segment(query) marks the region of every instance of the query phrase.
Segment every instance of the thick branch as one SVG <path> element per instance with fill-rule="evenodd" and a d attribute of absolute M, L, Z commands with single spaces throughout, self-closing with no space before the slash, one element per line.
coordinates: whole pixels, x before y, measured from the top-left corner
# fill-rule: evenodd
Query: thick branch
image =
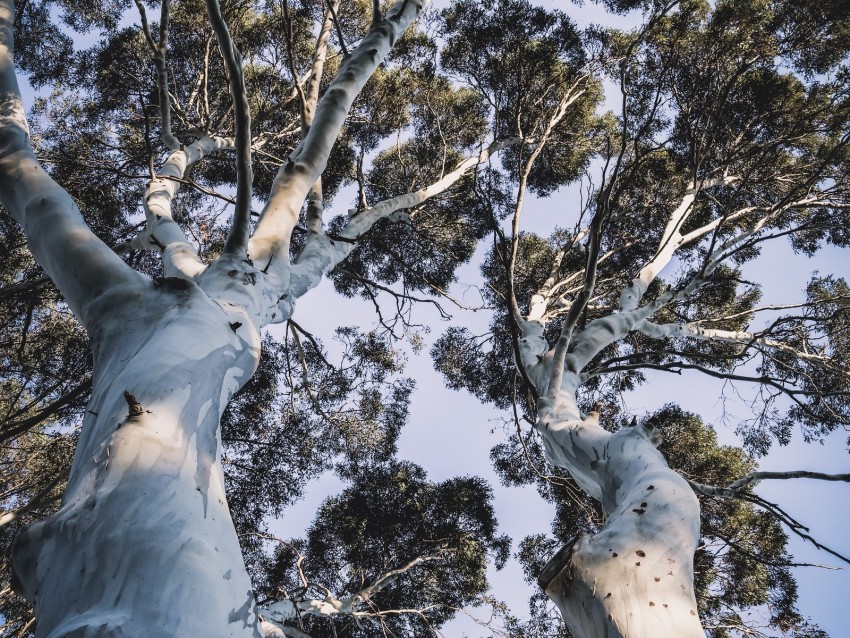
<path fill-rule="evenodd" d="M 506 147 L 521 142 L 518 137 L 494 142 L 478 154 L 467 158 L 439 180 L 422 189 L 385 200 L 351 217 L 342 232 L 333 238 L 329 238 L 323 235 L 311 235 L 292 269 L 290 283 L 290 296 L 297 298 L 318 284 L 322 276 L 343 260 L 353 250 L 356 241 L 378 221 L 388 217 L 397 211 L 411 209 L 446 191 L 478 166 L 487 162 L 492 155 Z"/>
<path fill-rule="evenodd" d="M 850 377 L 850 371 L 841 367 L 839 363 L 827 356 L 802 351 L 776 340 L 763 337 L 748 331 L 731 331 L 704 327 L 699 322 L 681 323 L 655 324 L 645 320 L 637 326 L 636 330 L 653 338 L 688 337 L 703 340 L 742 344 L 748 346 L 757 346 L 778 351 L 792 355 L 796 359 L 814 363 L 846 377 Z"/>
<path fill-rule="evenodd" d="M 126 247 L 144 250 L 158 249 L 162 252 L 163 264 L 166 276 L 194 277 L 204 269 L 205 265 L 198 256 L 193 245 L 188 241 L 179 225 L 172 219 L 171 204 L 179 189 L 186 173 L 191 166 L 205 157 L 220 150 L 232 147 L 233 139 L 216 137 L 217 138 L 203 137 L 187 147 L 173 152 L 168 158 L 156 178 L 149 183 L 145 196 L 144 207 L 147 223 L 141 234 L 129 242 Z"/>
<path fill-rule="evenodd" d="M 207 12 L 221 51 L 227 71 L 234 112 L 237 184 L 236 204 L 232 224 L 222 253 L 242 258 L 246 258 L 250 227 L 252 188 L 253 176 L 251 161 L 251 124 L 250 111 L 244 81 L 241 56 L 232 39 L 226 24 L 222 16 L 218 0 L 206 0 Z"/>
<path fill-rule="evenodd" d="M 157 83 L 159 106 L 161 122 L 161 140 L 171 151 L 180 149 L 181 143 L 173 134 L 171 128 L 171 118 L 170 97 L 168 87 L 168 76 L 166 58 L 169 22 L 170 0 L 162 0 L 160 22 L 159 40 L 155 41 L 150 31 L 144 6 L 141 0 L 134 0 L 139 13 L 142 26 L 142 30 L 154 56 L 154 62 L 157 74 Z"/>
<path fill-rule="evenodd" d="M 302 118 L 302 138 L 306 136 L 313 122 L 317 105 L 320 85 L 327 53 L 327 45 L 333 24 L 333 17 L 338 1 L 331 0 L 329 8 L 326 12 L 313 55 L 310 77 L 303 95 Z M 322 184 L 320 176 L 311 188 L 308 195 L 307 218 L 307 226 L 310 233 L 322 234 L 324 231 L 322 218 L 324 210 Z"/>
<path fill-rule="evenodd" d="M 676 250 L 684 244 L 707 234 L 716 228 L 723 220 L 722 218 L 687 234 L 687 241 L 681 233 L 681 229 L 693 209 L 693 205 L 699 193 L 704 189 L 733 183 L 737 178 L 728 176 L 690 184 L 678 206 L 671 213 L 654 256 L 641 269 L 629 287 L 623 290 L 620 299 L 621 310 L 631 310 L 636 308 L 650 284 L 670 262 Z"/>
<path fill-rule="evenodd" d="M 123 285 L 133 286 L 141 285 L 143 278 L 126 264 L 87 227 L 70 195 L 50 178 L 37 161 L 30 144 L 28 128 L 15 74 L 13 57 L 14 45 L 13 30 L 15 10 L 13 0 L 0 0 L 0 201 L 23 228 L 34 256 L 63 294 L 74 313 L 87 325 L 86 304 L 113 287 Z"/>
<path fill-rule="evenodd" d="M 307 194 L 325 169 L 331 149 L 337 138 L 353 102 L 375 70 L 384 59 L 399 36 L 420 13 L 423 6 L 423 0 L 405 1 L 397 5 L 398 11 L 393 17 L 373 24 L 353 54 L 344 60 L 337 75 L 331 83 L 317 108 L 313 124 L 303 141 L 290 156 L 288 161 L 279 171 L 273 183 L 269 199 L 262 213 L 249 248 L 252 257 L 264 262 L 276 258 L 270 265 L 284 280 L 287 267 L 289 238 L 297 222 L 299 212 Z"/>
<path fill-rule="evenodd" d="M 735 490 L 739 490 L 751 484 L 762 480 L 773 479 L 785 480 L 796 478 L 802 478 L 832 481 L 850 482 L 850 474 L 828 474 L 803 470 L 797 471 L 775 472 L 762 471 L 753 473 L 728 485 L 726 489 Z"/>

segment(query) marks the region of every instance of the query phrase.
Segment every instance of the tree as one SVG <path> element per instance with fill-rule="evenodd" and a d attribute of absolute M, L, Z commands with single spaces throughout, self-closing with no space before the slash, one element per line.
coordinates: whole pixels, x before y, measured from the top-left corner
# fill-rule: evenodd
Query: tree
<path fill-rule="evenodd" d="M 486 486 L 472 478 L 437 484 L 392 457 L 411 385 L 389 377 L 397 368 L 381 335 L 342 331 L 346 352 L 341 368 L 330 367 L 321 346 L 291 319 L 294 303 L 329 272 L 339 293 L 373 300 L 386 337 L 411 328 L 410 308 L 423 300 L 442 307 L 457 266 L 470 260 L 480 240 L 494 240 L 483 270 L 495 324 L 486 344 L 461 329 L 450 330 L 433 351 L 450 384 L 526 415 L 541 434 L 522 433 L 493 452 L 498 468 L 518 480 L 537 480 L 560 502 L 560 533 L 581 518 L 568 504 L 566 475 L 541 471 L 541 446 L 606 513 L 605 523 L 577 525 L 584 532 L 542 572 L 574 635 L 623 635 L 626 618 L 637 618 L 628 635 L 703 635 L 698 613 L 717 616 L 715 580 L 691 578 L 701 516 L 694 492 L 752 499 L 750 462 L 732 452 L 716 455 L 702 481 L 735 480 L 728 489 L 684 480 L 654 447 L 659 429 L 710 438 L 674 407 L 632 426 L 618 411 L 616 393 L 639 387 L 649 369 L 688 370 L 762 384 L 771 394 L 745 437 L 755 452 L 801 423 L 813 437 L 847 421 L 846 284 L 836 276 L 813 279 L 806 303 L 782 309 L 765 330 L 747 330 L 751 318 L 768 312 L 741 273 L 765 239 L 788 236 L 799 251 L 846 244 L 846 19 L 840 3 L 605 2 L 610 12 L 642 11 L 646 23 L 634 33 L 597 28 L 581 32 L 567 16 L 514 0 L 487 4 L 462 0 L 408 29 L 423 7 L 415 0 L 394 5 L 164 2 L 156 25 L 137 2 L 140 27 L 124 28 L 118 3 L 26 2 L 16 16 L 11 0 L 1 0 L 3 118 L 0 122 L 0 200 L 22 229 L 34 257 L 59 290 L 53 291 L 23 248 L 20 230 L 8 228 L 11 262 L 3 273 L 10 322 L 6 433 L 16 446 L 8 465 L 28 472 L 10 491 L 16 525 L 58 496 L 57 468 L 77 445 L 60 509 L 20 533 L 13 557 L 20 590 L 35 600 L 39 634 L 235 635 L 407 631 L 436 626 L 483 591 L 483 555 L 504 559 L 505 541 L 495 535 Z M 770 531 L 774 538 L 753 548 L 734 537 L 727 540 L 775 566 L 746 599 L 724 590 L 722 604 L 741 609 L 773 595 L 787 597 L 773 624 L 783 629 L 797 623 L 781 533 L 748 509 L 730 507 L 711 520 L 715 534 L 729 536 L 729 524 Z M 351 488 L 324 506 L 305 540 L 285 540 L 269 560 L 261 520 L 298 496 L 307 475 L 334 464 Z M 573 230 L 557 229 L 549 240 L 520 231 L 521 213 L 530 196 L 549 197 L 601 166 Z M 30 81 L 56 84 L 54 95 L 38 102 L 28 131 L 12 66 L 14 24 Z M 326 221 L 324 212 L 343 183 L 358 191 L 349 212 Z M 54 16 L 74 30 L 96 29 L 95 45 L 78 53 Z M 620 116 L 597 113 L 612 78 L 620 85 Z M 286 320 L 290 336 L 261 348 L 261 329 Z M 281 378 L 294 391 L 280 419 L 274 387 Z M 527 542 L 521 550 L 531 570 L 548 544 Z M 752 569 L 731 550 L 718 569 Z M 660 277 L 675 258 L 683 269 L 664 286 Z M 60 355 L 53 366 L 41 363 L 54 338 Z M 434 524 L 420 525 L 413 512 L 433 512 Z M 70 428 L 91 393 L 78 434 Z M 395 618 L 401 600 L 413 605 L 410 616 Z M 670 461 L 674 461 L 682 439 L 670 436 Z M 374 502 L 399 494 L 390 512 Z M 138 183 L 148 184 L 139 216 Z"/>
<path fill-rule="evenodd" d="M 233 38 L 217 1 L 206 4 L 207 16 L 193 3 L 163 4 L 158 25 L 150 26 L 140 2 L 141 31 L 117 26 L 123 10 L 109 4 L 70 8 L 65 20 L 71 27 L 104 29 L 103 41 L 71 66 L 55 63 L 69 58 L 68 38 L 49 21 L 50 3 L 25 5 L 19 17 L 11 0 L 1 8 L 3 111 L 0 151 L 2 204 L 23 229 L 31 253 L 60 291 L 56 310 L 70 310 L 86 331 L 93 351 L 93 376 L 80 375 L 78 393 L 54 386 L 36 395 L 29 386 L 19 416 L 56 416 L 92 387 L 60 509 L 18 533 L 13 558 L 17 589 L 35 603 L 39 635 L 253 635 L 289 631 L 261 621 L 225 497 L 219 422 L 230 400 L 258 370 L 262 327 L 290 319 L 294 302 L 349 252 L 353 240 L 406 202 L 389 201 L 355 213 L 334 233 L 327 233 L 321 220 L 323 185 L 332 193 L 334 176 L 326 169 L 350 108 L 393 45 L 422 9 L 421 1 L 401 2 L 385 11 L 375 2 L 367 25 L 358 6 L 353 15 L 366 34 L 349 54 L 334 4 L 323 13 L 320 32 L 307 56 L 311 69 L 304 80 L 297 73 L 307 38 L 293 41 L 293 25 L 308 20 L 308 7 L 293 17 L 285 5 L 263 13 L 236 4 L 225 8 L 239 40 Z M 22 29 L 24 49 L 34 52 L 43 44 L 57 57 L 36 53 L 25 61 L 35 81 L 86 79 L 91 96 L 59 95 L 52 108 L 66 120 L 35 140 L 41 149 L 60 158 L 47 173 L 38 161 L 22 107 L 13 65 L 13 25 Z M 226 182 L 236 183 L 232 222 L 222 231 L 201 216 L 182 226 L 175 220 L 198 207 L 197 198 L 175 199 L 184 182 L 206 194 Z M 128 219 L 137 206 L 126 201 L 133 187 L 115 182 L 150 164 L 141 233 L 130 235 Z M 368 407 L 389 426 L 388 447 L 402 415 L 380 404 L 383 395 L 361 384 L 361 418 Z M 160 275 L 151 278 L 129 266 L 117 253 L 151 251 L 161 258 Z M 343 57 L 337 72 L 318 100 L 334 20 Z M 348 394 L 359 373 L 349 373 L 321 386 L 323 405 Z M 168 154 L 156 172 L 149 105 L 158 103 L 159 137 Z M 289 156 L 271 171 L 262 162 L 254 180 L 252 154 L 260 150 L 273 157 L 278 146 Z M 379 348 L 351 332 L 356 359 L 373 361 Z M 308 194 L 307 227 L 292 260 L 289 251 Z M 168 62 L 193 64 L 172 94 Z M 80 180 L 87 161 L 111 167 L 99 180 Z M 231 425 L 228 465 L 239 467 L 238 431 Z M 268 199 L 252 226 L 253 183 Z M 301 124 L 293 129 L 275 109 L 294 105 Z M 213 156 L 229 150 L 235 154 L 235 178 Z M 106 240 L 115 239 L 115 225 L 128 237 L 113 249 L 94 232 L 102 224 Z M 294 79 L 286 83 L 276 65 L 285 51 Z M 305 350 L 293 331 L 294 359 L 306 366 Z M 310 456 L 309 438 L 301 436 L 302 463 L 322 462 Z M 310 420 L 297 414 L 289 434 L 299 436 Z M 76 201 L 58 182 L 69 177 L 76 192 Z M 49 332 L 48 323 L 30 315 L 27 322 Z M 232 410 L 261 410 L 237 400 Z M 203 177 L 188 171 L 205 161 Z M 211 58 L 215 39 L 222 61 Z M 18 290 L 42 285 L 28 280 Z M 410 388 L 399 387 L 396 404 Z M 39 472 L 30 456 L 27 471 Z M 263 494 L 274 504 L 286 499 Z M 300 132 L 301 143 L 287 149 Z"/>
<path fill-rule="evenodd" d="M 828 274 L 813 277 L 803 302 L 759 307 L 759 287 L 742 268 L 758 257 L 763 241 L 787 237 L 795 250 L 812 254 L 826 244 L 847 247 L 847 129 L 846 22 L 837 3 L 803 8 L 799 3 L 605 2 L 611 11 L 643 10 L 645 25 L 633 32 L 595 30 L 587 35 L 604 74 L 618 83 L 622 105 L 619 115 L 606 117 L 595 127 L 561 118 L 559 109 L 516 106 L 512 121 L 538 134 L 534 144 L 503 164 L 502 174 L 481 187 L 492 202 L 494 245 L 482 269 L 488 302 L 498 309 L 488 335 L 453 327 L 432 351 L 449 384 L 516 412 L 517 436 L 494 450 L 494 460 L 509 482 L 549 479 L 538 454 L 567 471 L 580 489 L 601 503 L 605 523 L 572 527 L 579 532 L 541 571 L 539 582 L 559 608 L 570 631 L 579 636 L 704 636 L 694 584 L 694 557 L 700 538 L 698 494 L 747 499 L 764 507 L 796 533 L 803 530 L 782 511 L 745 491 L 757 479 L 799 477 L 797 472 L 728 477 L 729 488 L 717 489 L 682 478 L 656 449 L 671 418 L 670 411 L 638 420 L 620 416 L 618 395 L 646 383 L 648 370 L 689 371 L 762 387 L 753 420 L 740 427 L 749 450 L 763 454 L 774 439 L 786 444 L 794 427 L 815 439 L 848 422 L 848 370 L 846 364 L 846 281 Z M 558 185 L 543 158 L 554 125 L 570 129 L 573 138 L 596 137 L 598 180 L 588 182 L 574 229 L 556 229 L 548 239 L 518 230 L 527 193 L 547 194 Z M 502 84 L 486 75 L 504 53 L 482 40 L 461 72 L 497 103 Z M 465 43 L 476 23 L 462 2 L 447 15 Z M 528 82 L 522 95 L 527 104 L 539 105 L 547 93 Z M 783 631 L 792 627 L 787 615 L 770 621 Z M 508 230 L 496 222 L 505 212 L 513 218 Z M 520 414 L 531 423 L 536 434 L 522 431 Z M 813 478 L 847 480 L 847 476 L 808 475 Z M 712 604 L 703 598 L 702 611 L 710 616 Z"/>

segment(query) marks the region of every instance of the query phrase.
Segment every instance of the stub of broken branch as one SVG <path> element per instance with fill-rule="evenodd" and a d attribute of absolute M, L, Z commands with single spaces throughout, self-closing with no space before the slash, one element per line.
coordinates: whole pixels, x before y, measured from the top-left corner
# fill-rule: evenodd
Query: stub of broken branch
<path fill-rule="evenodd" d="M 125 400 L 128 406 L 128 416 L 129 418 L 141 416 L 144 412 L 143 406 L 141 404 L 130 392 L 125 390 L 123 394 Z"/>
<path fill-rule="evenodd" d="M 579 539 L 581 535 L 578 535 L 573 538 L 565 545 L 548 561 L 539 574 L 537 578 L 538 584 L 544 592 L 549 589 L 554 580 L 559 577 L 562 573 L 569 568 L 573 552 L 573 547 Z M 565 575 L 568 579 L 569 574 Z"/>

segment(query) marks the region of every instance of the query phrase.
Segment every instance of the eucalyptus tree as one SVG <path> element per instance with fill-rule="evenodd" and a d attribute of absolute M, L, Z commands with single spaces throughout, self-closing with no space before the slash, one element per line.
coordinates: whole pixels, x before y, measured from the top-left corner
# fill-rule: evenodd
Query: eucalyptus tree
<path fill-rule="evenodd" d="M 456 166 L 413 190 L 382 198 L 363 195 L 354 209 L 330 226 L 323 221 L 324 206 L 344 179 L 361 175 L 364 156 L 411 119 L 422 122 L 429 89 L 403 99 L 398 88 L 421 80 L 428 64 L 405 65 L 403 57 L 432 42 L 422 35 L 409 37 L 395 61 L 386 56 L 423 9 L 421 0 L 404 0 L 390 7 L 330 4 L 326 7 L 178 2 L 161 4 L 158 23 L 149 22 L 143 2 L 136 3 L 138 27 L 121 27 L 126 7 L 117 3 L 25 3 L 18 12 L 12 0 L 0 5 L 2 116 L 0 120 L 0 201 L 24 234 L 9 233 L 21 263 L 8 269 L 6 297 L 46 287 L 48 301 L 26 311 L 21 334 L 51 333 L 50 317 L 61 316 L 61 333 L 74 347 L 55 342 L 61 355 L 78 356 L 91 341 L 91 376 L 85 361 L 75 376 L 50 386 L 49 374 L 71 366 L 31 366 L 38 384 L 3 387 L 14 419 L 5 431 L 39 440 L 16 448 L 11 461 L 39 479 L 37 462 L 53 419 L 69 419 L 90 391 L 60 509 L 19 532 L 12 553 L 15 588 L 35 605 L 38 635 L 300 635 L 283 610 L 296 609 L 293 599 L 268 601 L 262 620 L 225 496 L 225 463 L 241 529 L 250 528 L 297 493 L 308 475 L 337 455 L 379 470 L 391 457 L 410 385 L 385 379 L 394 367 L 372 337 L 343 333 L 351 348 L 347 370 L 322 374 L 319 347 L 294 324 L 285 346 L 267 345 L 265 363 L 260 361 L 262 328 L 291 319 L 295 302 L 350 252 L 358 239 L 380 221 L 443 192 L 507 142 L 476 150 L 479 135 L 467 132 L 453 150 L 467 150 Z M 399 575 L 436 560 L 452 580 L 451 556 L 459 556 L 460 581 L 434 590 L 465 601 L 483 588 L 483 551 L 503 551 L 495 540 L 485 487 L 475 483 L 443 487 L 443 498 L 460 498 L 445 514 L 462 518 L 474 495 L 484 537 L 464 537 L 423 557 L 408 553 L 405 564 L 388 565 L 343 613 L 351 613 L 391 590 Z M 32 83 L 57 82 L 55 95 L 37 105 L 31 130 L 24 113 L 14 67 L 16 27 Z M 292 374 L 301 399 L 283 407 L 291 413 L 277 429 L 267 427 L 276 403 L 269 379 Z M 10 521 L 55 498 L 57 485 L 28 483 L 11 500 Z M 435 78 L 433 96 L 460 113 L 465 96 Z M 96 44 L 76 53 L 66 29 L 96 30 Z M 20 237 L 59 293 L 48 287 L 21 244 Z M 237 397 L 258 369 L 264 381 Z M 218 223 L 221 202 L 233 210 L 227 224 Z M 289 479 L 273 476 L 280 466 L 296 474 Z M 454 613 L 441 606 L 437 624 Z M 283 465 L 274 456 L 293 448 Z M 65 32 L 51 22 L 56 16 L 65 20 Z M 456 208 L 446 215 L 465 223 Z M 256 453 L 267 442 L 269 459 Z M 236 194 L 218 192 L 230 184 Z"/>
<path fill-rule="evenodd" d="M 794 250 L 813 255 L 825 246 L 847 248 L 848 200 L 848 22 L 840 3 L 754 2 L 608 2 L 602 3 L 612 12 L 642 11 L 644 24 L 633 32 L 592 28 L 584 41 L 619 111 L 591 121 L 582 111 L 564 111 L 544 99 L 555 93 L 533 73 L 520 75 L 521 90 L 510 92 L 496 69 L 523 59 L 521 47 L 507 52 L 492 39 L 476 40 L 472 34 L 507 2 L 489 11 L 471 2 L 458 2 L 445 12 L 448 54 L 458 47 L 466 56 L 444 61 L 489 100 L 493 120 L 530 136 L 477 184 L 492 211 L 493 246 L 482 268 L 485 298 L 496 309 L 490 333 L 480 336 L 465 328 L 452 328 L 432 351 L 448 383 L 515 412 L 518 433 L 492 456 L 509 481 L 549 480 L 542 457 L 567 472 L 580 490 L 600 503 L 605 523 L 572 526 L 577 532 L 540 572 L 539 583 L 558 607 L 569 630 L 577 636 L 702 636 L 718 616 L 703 585 L 694 585 L 694 556 L 701 540 L 698 495 L 754 501 L 797 534 L 805 531 L 779 507 L 759 499 L 748 490 L 755 480 L 802 477 L 847 481 L 848 477 L 796 471 L 728 477 L 728 488 L 692 481 L 671 469 L 658 447 L 669 414 L 623 421 L 618 395 L 664 381 L 649 371 L 701 374 L 757 387 L 754 415 L 738 428 L 747 449 L 763 455 L 774 440 L 786 444 L 795 430 L 814 441 L 850 421 L 846 281 L 826 271 L 814 276 L 800 299 L 791 295 L 784 305 L 759 305 L 760 289 L 754 267 L 765 241 L 787 239 Z M 550 238 L 521 232 L 524 203 L 532 194 L 543 198 L 574 177 L 544 157 L 559 144 L 573 150 L 589 142 L 594 155 L 570 216 L 561 214 Z M 731 601 L 731 608 L 770 602 L 762 596 Z M 789 592 L 786 573 L 773 572 L 775 590 Z M 789 615 L 777 614 L 769 621 L 780 630 L 790 629 Z M 729 610 L 727 628 L 749 631 Z M 562 211 L 563 200 L 537 205 Z M 772 562 L 788 561 L 774 552 Z"/>
<path fill-rule="evenodd" d="M 658 452 L 655 420 L 624 428 L 613 397 L 641 385 L 645 369 L 690 370 L 764 385 L 766 404 L 746 433 L 753 450 L 764 450 L 773 431 L 784 441 L 799 422 L 813 437 L 847 421 L 846 283 L 834 276 L 811 281 L 807 301 L 783 309 L 757 307 L 757 287 L 742 279 L 741 266 L 757 257 L 761 241 L 786 235 L 803 252 L 846 243 L 846 18 L 838 3 L 756 2 L 605 2 L 611 12 L 644 11 L 645 25 L 634 33 L 595 28 L 582 34 L 567 16 L 519 1 L 457 2 L 419 28 L 408 26 L 422 11 L 421 0 L 363 4 L 164 2 L 155 24 L 137 2 L 138 26 L 126 27 L 123 3 L 25 2 L 16 15 L 12 0 L 1 0 L 0 198 L 58 292 L 48 286 L 10 227 L 15 262 L 3 271 L 4 299 L 14 300 L 13 383 L 3 388 L 15 430 L 31 438 L 9 461 L 31 472 L 11 492 L 18 523 L 33 513 L 24 498 L 55 499 L 59 487 L 37 476 L 38 459 L 66 459 L 69 439 L 77 445 L 60 509 L 20 533 L 14 555 L 19 590 L 36 602 L 39 635 L 295 635 L 344 631 L 425 631 L 482 591 L 483 554 L 504 558 L 505 542 L 494 536 L 487 489 L 472 479 L 437 485 L 391 458 L 410 386 L 386 377 L 395 367 L 374 337 L 349 332 L 346 371 L 331 371 L 311 337 L 290 320 L 291 338 L 260 353 L 261 329 L 290 319 L 296 301 L 330 271 L 337 291 L 374 300 L 386 332 L 405 328 L 411 303 L 449 293 L 456 266 L 470 259 L 480 241 L 494 237 L 484 271 L 495 323 L 486 345 L 460 329 L 446 335 L 434 352 L 450 383 L 509 409 L 514 401 L 536 425 L 550 459 L 602 504 L 606 522 L 590 527 L 545 572 L 544 583 L 575 635 L 702 635 L 698 613 L 712 614 L 713 583 L 691 579 L 700 519 L 692 488 L 714 496 L 751 496 L 745 480 L 725 489 L 683 481 Z M 287 541 L 269 563 L 259 521 L 297 496 L 307 475 L 335 463 L 356 489 L 325 505 L 304 541 Z M 598 187 L 589 186 L 574 229 L 558 229 L 549 240 L 521 231 L 522 208 L 531 195 L 547 198 L 601 165 Z M 12 65 L 14 25 L 28 78 L 58 87 L 35 107 L 28 129 Z M 534 476 L 536 440 L 523 433 L 495 451 L 496 466 Z M 44 452 L 53 425 L 71 420 L 91 391 L 82 423 L 57 452 Z M 53 369 L 24 360 L 55 331 L 63 358 Z M 325 210 L 347 182 L 357 191 L 348 212 L 326 220 Z M 91 48 L 76 52 L 66 29 L 95 31 Z M 753 551 L 764 560 L 783 561 L 779 537 Z M 596 113 L 606 92 L 623 101 L 620 116 Z M 281 375 L 299 392 L 287 402 L 270 390 Z M 356 494 L 385 499 L 407 493 L 389 513 Z M 747 329 L 754 317 L 778 312 L 765 330 Z M 92 377 L 79 324 L 92 344 Z M 408 596 L 411 616 L 394 618 Z M 706 472 L 703 480 L 727 480 L 727 474 Z M 781 583 L 766 590 L 794 598 Z M 359 534 L 371 524 L 374 545 Z M 661 422 L 683 421 L 668 409 Z M 396 307 L 383 313 L 386 294 Z"/>
<path fill-rule="evenodd" d="M 510 538 L 497 535 L 490 487 L 479 477 L 460 477 L 437 483 L 428 482 L 422 468 L 408 462 L 393 462 L 371 471 L 355 469 L 351 486 L 338 496 L 326 500 L 320 507 L 305 539 L 296 539 L 282 543 L 268 569 L 266 585 L 260 588 L 261 595 L 276 597 L 282 587 L 291 595 L 271 608 L 270 612 L 286 618 L 301 613 L 301 628 L 313 637 L 343 635 L 359 636 L 430 635 L 460 609 L 482 601 L 481 594 L 487 591 L 484 568 L 491 557 L 500 568 L 509 556 Z"/>

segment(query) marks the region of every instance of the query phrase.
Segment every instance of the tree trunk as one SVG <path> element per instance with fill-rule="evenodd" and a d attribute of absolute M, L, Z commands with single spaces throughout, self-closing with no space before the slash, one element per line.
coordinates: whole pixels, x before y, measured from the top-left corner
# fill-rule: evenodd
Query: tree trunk
<path fill-rule="evenodd" d="M 601 501 L 606 520 L 599 533 L 578 535 L 551 559 L 538 577 L 539 584 L 559 608 L 570 631 L 578 638 L 704 638 L 693 587 L 693 558 L 699 539 L 700 512 L 696 496 L 682 477 L 670 469 L 656 446 L 661 440 L 652 424 L 639 424 L 611 434 L 597 424 L 598 414 L 584 419 L 549 420 L 545 413 L 537 427 L 543 435 L 548 457 L 556 465 L 568 469 L 583 489 Z M 575 412 L 572 391 L 559 396 L 561 413 Z"/>
<path fill-rule="evenodd" d="M 94 350 L 94 389 L 80 436 L 63 505 L 57 513 L 27 529 L 17 540 L 13 561 L 21 594 L 35 602 L 39 637 L 92 636 L 186 636 L 260 636 L 252 589 L 226 502 L 220 458 L 219 420 L 229 398 L 254 373 L 259 355 L 259 334 L 239 308 L 214 300 L 196 285 L 182 280 L 166 280 L 159 285 L 106 294 L 88 310 L 100 318 L 90 331 Z"/>

